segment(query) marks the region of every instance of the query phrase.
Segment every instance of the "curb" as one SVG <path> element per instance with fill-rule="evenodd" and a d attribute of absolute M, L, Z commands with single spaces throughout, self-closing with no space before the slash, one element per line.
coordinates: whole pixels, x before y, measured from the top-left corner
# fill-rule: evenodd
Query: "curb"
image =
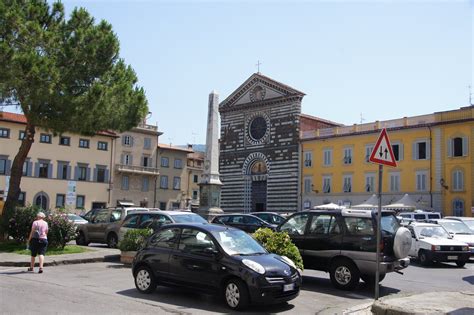
<path fill-rule="evenodd" d="M 59 260 L 45 261 L 43 266 L 55 266 L 59 265 L 78 264 L 88 263 L 105 262 L 116 262 L 120 261 L 120 255 L 107 255 L 102 257 L 82 258 L 69 259 L 65 260 Z M 29 267 L 31 262 L 27 261 L 15 262 L 9 261 L 11 262 L 0 262 L 0 266 L 13 267 Z M 28 259 L 31 256 L 27 256 Z M 38 263 L 36 261 L 35 265 Z"/>

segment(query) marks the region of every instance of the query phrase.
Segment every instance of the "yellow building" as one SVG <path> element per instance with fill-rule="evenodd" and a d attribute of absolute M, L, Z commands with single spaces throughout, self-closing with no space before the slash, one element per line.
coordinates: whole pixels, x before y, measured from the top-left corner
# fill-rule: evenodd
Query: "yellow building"
<path fill-rule="evenodd" d="M 102 132 L 92 137 L 87 137 L 68 133 L 56 136 L 50 132 L 37 128 L 35 135 L 35 139 L 23 167 L 23 175 L 20 186 L 21 188 L 20 203 L 24 205 L 31 204 L 40 206 L 44 209 L 65 207 L 70 210 L 81 209 L 88 209 L 96 207 L 104 207 L 110 204 L 111 198 L 110 182 L 112 177 L 114 145 L 116 134 L 112 132 Z M 24 115 L 5 112 L 0 112 L 0 199 L 6 198 L 10 175 L 11 164 L 17 153 L 25 133 L 26 119 Z"/>
<path fill-rule="evenodd" d="M 330 202 L 347 205 L 354 205 L 362 203 L 378 190 L 378 166 L 369 162 L 368 159 L 382 128 L 386 128 L 398 164 L 396 168 L 384 167 L 382 182 L 382 205 L 390 204 L 401 198 L 404 194 L 408 194 L 419 204 L 420 208 L 433 209 L 447 215 L 459 215 L 472 216 L 473 197 L 473 168 L 474 108 L 470 106 L 456 110 L 436 113 L 432 114 L 350 126 L 342 126 L 304 131 L 301 136 L 302 163 L 301 168 L 301 201 L 304 209 Z"/>

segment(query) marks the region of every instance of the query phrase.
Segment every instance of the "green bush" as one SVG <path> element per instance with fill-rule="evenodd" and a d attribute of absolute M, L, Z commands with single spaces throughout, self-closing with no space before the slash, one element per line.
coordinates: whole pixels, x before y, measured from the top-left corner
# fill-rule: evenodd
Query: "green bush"
<path fill-rule="evenodd" d="M 153 234 L 153 229 L 129 229 L 125 234 L 123 240 L 119 242 L 118 247 L 121 251 L 137 251 L 143 247 L 148 237 Z"/>
<path fill-rule="evenodd" d="M 67 219 L 67 215 L 62 213 L 57 214 L 51 214 L 46 217 L 45 220 L 48 224 L 48 247 L 62 249 L 65 247 L 66 243 L 70 241 L 75 239 L 76 231 L 74 224 Z"/>
<path fill-rule="evenodd" d="M 23 208 L 19 207 L 15 208 L 11 214 L 8 221 L 8 225 L 7 232 L 9 236 L 19 243 L 23 243 L 27 241 L 29 236 L 32 224 L 36 217 L 36 214 L 41 210 L 35 206 L 29 206 Z"/>
<path fill-rule="evenodd" d="M 259 228 L 252 236 L 265 247 L 268 252 L 274 253 L 281 256 L 285 256 L 292 260 L 299 269 L 304 270 L 303 261 L 300 253 L 297 247 L 294 245 L 289 236 L 286 232 L 275 232 L 270 229 L 266 228 Z"/>

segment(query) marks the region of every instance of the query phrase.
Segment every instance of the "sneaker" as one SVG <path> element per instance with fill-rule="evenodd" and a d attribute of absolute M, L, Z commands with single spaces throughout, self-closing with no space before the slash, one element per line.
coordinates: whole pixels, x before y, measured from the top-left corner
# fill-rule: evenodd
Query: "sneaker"
<path fill-rule="evenodd" d="M 41 268 L 40 267 L 38 273 L 43 273 L 43 269 Z"/>

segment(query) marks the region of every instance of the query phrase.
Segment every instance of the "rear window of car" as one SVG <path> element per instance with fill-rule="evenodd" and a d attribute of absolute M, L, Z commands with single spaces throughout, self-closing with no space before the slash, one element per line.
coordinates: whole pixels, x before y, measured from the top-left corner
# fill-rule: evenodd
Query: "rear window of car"
<path fill-rule="evenodd" d="M 438 214 L 428 214 L 428 218 L 431 219 L 439 219 L 440 217 L 440 215 Z"/>
<path fill-rule="evenodd" d="M 133 214 L 135 215 L 130 215 L 126 217 L 122 226 L 125 227 L 129 228 L 133 228 L 137 226 L 139 215 Z"/>
<path fill-rule="evenodd" d="M 179 215 L 172 215 L 173 220 L 177 223 L 206 223 L 207 221 L 202 217 L 198 215 L 194 214 L 181 214 Z"/>
<path fill-rule="evenodd" d="M 426 219 L 426 218 L 425 214 L 415 214 L 414 217 L 416 220 L 422 220 Z"/>
<path fill-rule="evenodd" d="M 374 231 L 372 222 L 371 218 L 344 217 L 344 219 L 346 227 L 348 233 L 352 235 L 374 235 Z"/>

